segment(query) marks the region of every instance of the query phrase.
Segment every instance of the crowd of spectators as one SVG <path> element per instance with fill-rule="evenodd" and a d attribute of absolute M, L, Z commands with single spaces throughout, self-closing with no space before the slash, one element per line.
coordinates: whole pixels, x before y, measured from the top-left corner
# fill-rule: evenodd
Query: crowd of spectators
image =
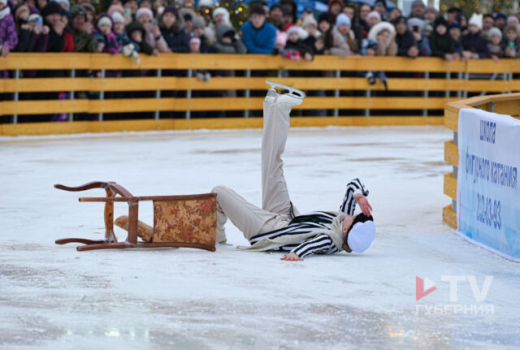
<path fill-rule="evenodd" d="M 376 0 L 374 6 L 346 4 L 341 0 L 329 0 L 328 12 L 319 13 L 307 8 L 299 18 L 295 0 L 283 0 L 268 7 L 263 1 L 249 3 L 249 20 L 234 30 L 231 20 L 235 14 L 211 0 L 201 0 L 196 4 L 191 0 L 183 0 L 170 4 L 163 0 L 114 0 L 99 14 L 90 0 L 79 0 L 75 5 L 66 0 L 0 0 L 0 43 L 2 56 L 6 57 L 12 52 L 100 52 L 125 55 L 139 59 L 139 54 L 156 55 L 163 53 L 230 53 L 279 54 L 291 60 L 313 60 L 315 55 L 328 55 L 405 56 L 409 57 L 434 56 L 446 59 L 513 58 L 520 56 L 519 22 L 520 11 L 513 17 L 500 13 L 479 15 L 474 13 L 469 19 L 456 7 L 450 8 L 444 16 L 440 16 L 437 9 L 418 0 L 413 3 L 411 13 L 405 17 L 397 7 L 388 12 L 386 0 Z"/>
<path fill-rule="evenodd" d="M 434 6 L 426 6 L 421 0 L 413 1 L 411 13 L 405 16 L 398 8 L 388 10 L 386 0 L 376 0 L 373 6 L 365 4 L 360 6 L 340 0 L 329 0 L 327 12 L 320 13 L 306 8 L 299 17 L 295 0 L 282 0 L 268 7 L 265 1 L 256 0 L 232 13 L 215 0 L 177 0 L 172 3 L 167 0 L 113 0 L 101 11 L 97 11 L 100 5 L 89 0 L 78 0 L 74 5 L 68 0 L 0 0 L 0 51 L 4 58 L 11 52 L 80 52 L 122 54 L 139 62 L 141 55 L 159 55 L 169 53 L 181 53 L 274 54 L 292 60 L 312 61 L 316 55 L 402 56 L 407 57 L 433 56 L 449 60 L 462 60 L 491 58 L 495 60 L 520 57 L 519 10 L 514 17 L 500 12 L 492 14 L 472 14 L 469 19 L 459 8 L 451 7 L 442 16 Z M 24 76 L 56 76 L 56 72 L 37 71 L 23 71 Z M 384 72 L 368 72 L 367 77 L 372 85 L 377 75 L 385 83 Z M 210 74 L 205 71 L 195 71 L 196 76 L 201 80 L 210 80 Z M 107 76 L 122 76 L 122 72 L 106 72 Z M 1 78 L 9 78 L 9 72 L 0 70 Z M 247 11 L 247 18 L 243 18 L 242 10 Z M 67 98 L 63 93 L 58 99 Z M 100 72 L 87 72 L 94 75 Z"/>

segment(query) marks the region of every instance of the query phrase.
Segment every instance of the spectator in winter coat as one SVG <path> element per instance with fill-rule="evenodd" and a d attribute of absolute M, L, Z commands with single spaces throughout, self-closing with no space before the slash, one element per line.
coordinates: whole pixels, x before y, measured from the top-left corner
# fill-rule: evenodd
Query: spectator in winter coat
<path fill-rule="evenodd" d="M 459 25 L 455 23 L 450 25 L 449 24 L 448 31 L 450 35 L 450 36 L 454 41 L 454 45 L 455 53 L 460 57 L 462 57 L 463 52 L 463 48 L 461 40 L 462 33 L 461 35 L 461 29 Z"/>
<path fill-rule="evenodd" d="M 231 26 L 230 17 L 229 11 L 223 7 L 218 7 L 220 8 L 215 9 L 210 16 L 203 16 L 205 21 L 208 25 L 204 29 L 204 35 L 206 39 L 207 44 L 211 46 L 216 42 L 216 27 L 221 24 L 225 24 Z"/>
<path fill-rule="evenodd" d="M 107 13 L 103 13 L 98 16 L 95 23 L 96 31 L 96 35 L 101 35 L 105 41 L 104 48 L 102 52 L 109 53 L 114 55 L 119 53 L 121 49 L 121 45 L 120 45 L 114 32 L 114 23 L 111 16 Z"/>
<path fill-rule="evenodd" d="M 162 36 L 171 50 L 171 52 L 181 53 L 185 53 L 189 52 L 189 38 L 182 27 L 179 22 L 179 16 L 176 7 L 172 5 L 167 7 L 166 8 L 160 18 L 160 24 Z"/>
<path fill-rule="evenodd" d="M 386 0 L 376 0 L 373 6 L 373 10 L 379 13 L 381 18 L 381 20 L 386 21 L 387 17 L 387 9 Z"/>
<path fill-rule="evenodd" d="M 312 14 L 310 14 L 305 17 L 302 23 L 302 27 L 308 34 L 307 38 L 305 40 L 304 38 L 304 43 L 308 46 L 312 48 L 315 48 L 315 43 L 317 35 L 317 25 L 318 25 L 316 20 Z"/>
<path fill-rule="evenodd" d="M 469 22 L 468 29 L 468 34 L 464 35 L 461 40 L 463 48 L 464 49 L 462 58 L 465 60 L 470 59 L 478 59 L 489 58 L 489 52 L 487 44 L 487 41 L 480 36 L 481 32 L 482 24 L 482 15 L 473 14 Z"/>
<path fill-rule="evenodd" d="M 135 16 L 139 8 L 138 1 L 136 0 L 123 0 L 123 7 L 130 10 L 132 16 Z"/>
<path fill-rule="evenodd" d="M 387 22 L 381 22 L 372 28 L 369 33 L 368 38 L 364 40 L 364 43 L 361 51 L 362 55 L 371 56 L 396 56 L 398 48 L 394 38 L 395 38 L 395 29 L 393 25 Z"/>
<path fill-rule="evenodd" d="M 19 12 L 20 7 L 16 12 L 17 24 L 19 29 L 18 44 L 15 50 L 17 52 L 45 52 L 48 41 L 49 27 L 37 23 L 43 23 L 42 19 L 37 9 L 34 7 L 21 6 L 21 8 L 25 7 L 29 12 Z M 35 76 L 35 71 L 30 72 L 25 71 L 23 76 L 30 77 Z"/>
<path fill-rule="evenodd" d="M 344 6 L 344 4 L 343 0 L 329 0 L 328 4 L 329 10 L 328 8 L 328 13 L 330 17 L 331 23 L 335 23 L 336 21 L 336 17 L 341 13 Z"/>
<path fill-rule="evenodd" d="M 415 0 L 412 4 L 412 10 L 410 15 L 409 18 L 413 18 L 413 17 L 417 18 L 424 19 L 424 15 L 426 6 L 422 0 Z"/>
<path fill-rule="evenodd" d="M 488 47 L 491 57 L 496 61 L 494 62 L 498 62 L 499 58 L 503 58 L 504 52 L 502 42 L 502 33 L 499 28 L 493 27 L 488 32 L 489 38 Z"/>
<path fill-rule="evenodd" d="M 275 45 L 276 35 L 276 27 L 266 21 L 266 14 L 263 7 L 255 4 L 250 7 L 250 20 L 242 25 L 241 29 L 244 43 L 249 53 L 258 54 L 271 54 Z"/>
<path fill-rule="evenodd" d="M 288 39 L 286 43 L 285 49 L 281 51 L 282 55 L 286 58 L 292 60 L 300 61 L 301 60 L 312 61 L 314 57 L 313 49 L 305 44 L 299 37 L 299 27 L 295 26 L 291 26 L 287 31 Z"/>
<path fill-rule="evenodd" d="M 154 54 L 154 48 L 147 43 L 145 39 L 146 32 L 143 25 L 139 21 L 134 21 L 127 25 L 125 29 L 126 29 L 126 33 L 132 44 L 134 44 L 134 47 L 137 52 L 142 52 L 148 55 Z"/>
<path fill-rule="evenodd" d="M 42 11 L 42 15 L 44 22 L 50 29 L 48 43 L 46 52 L 63 52 L 65 47 L 65 31 L 66 23 L 62 21 L 61 16 L 61 9 L 60 5 L 55 2 L 50 2 Z"/>
<path fill-rule="evenodd" d="M 271 7 L 269 11 L 269 19 L 270 23 L 274 25 L 277 29 L 282 30 L 283 30 L 283 10 L 281 5 L 277 3 L 276 3 L 271 6 Z"/>
<path fill-rule="evenodd" d="M 200 16 L 196 16 L 192 21 L 192 32 L 196 34 L 199 38 L 201 42 L 200 45 L 200 49 L 199 49 L 201 53 L 209 53 L 213 52 L 213 49 L 209 43 L 206 37 L 205 32 L 206 25 L 204 17 Z"/>
<path fill-rule="evenodd" d="M 116 36 L 117 40 L 121 47 L 123 47 L 128 44 L 130 40 L 126 34 L 125 31 L 125 26 L 126 20 L 124 16 L 119 12 L 115 10 L 112 14 L 112 18 L 114 22 L 114 33 Z"/>
<path fill-rule="evenodd" d="M 438 57 L 451 61 L 460 57 L 458 55 L 455 51 L 455 42 L 448 32 L 448 23 L 442 16 L 436 19 L 434 26 L 434 30 L 431 36 L 431 42 L 432 56 Z"/>
<path fill-rule="evenodd" d="M 509 25 L 504 28 L 504 44 L 503 42 L 504 50 L 504 58 L 520 58 L 520 43 L 518 26 L 514 25 Z"/>
<path fill-rule="evenodd" d="M 193 28 L 193 27 L 192 23 L 194 18 L 198 16 L 197 15 L 193 9 L 189 8 L 182 8 L 179 12 L 179 19 L 184 22 L 184 29 L 186 33 L 188 33 L 192 32 Z M 159 15 L 164 11 L 163 7 L 162 11 Z"/>
<path fill-rule="evenodd" d="M 7 0 L 0 0 L 0 38 L 2 45 L 1 49 L 1 53 L 2 57 L 7 57 L 11 51 L 15 49 L 18 43 L 18 35 L 15 23 L 10 8 L 7 3 Z M 3 77 L 7 77 L 7 72 L 3 72 Z"/>
<path fill-rule="evenodd" d="M 407 19 L 404 17 L 398 17 L 394 23 L 396 31 L 395 41 L 398 47 L 397 55 L 399 56 L 416 58 L 419 54 L 419 49 L 416 42 L 413 34 L 408 28 L 407 23 Z"/>
<path fill-rule="evenodd" d="M 368 14 L 367 19 L 368 28 L 370 29 L 371 28 L 375 25 L 381 22 L 381 17 L 379 13 L 375 11 L 373 11 Z"/>
<path fill-rule="evenodd" d="M 489 34 L 489 30 L 494 27 L 494 19 L 493 15 L 489 14 L 485 14 L 483 17 L 483 25 L 481 33 L 481 35 L 484 39 L 489 40 L 490 38 Z"/>
<path fill-rule="evenodd" d="M 438 17 L 438 13 L 437 9 L 433 6 L 426 6 L 425 9 L 424 16 L 424 20 L 431 21 L 433 24 L 435 21 Z"/>
<path fill-rule="evenodd" d="M 212 19 L 213 12 L 215 8 L 215 5 L 214 5 L 212 0 L 200 0 L 198 4 L 197 12 L 202 16 L 203 16 L 206 22 L 206 23 L 210 23 Z M 185 6 L 183 7 L 194 8 L 191 6 Z"/>
<path fill-rule="evenodd" d="M 225 24 L 222 24 L 217 27 L 217 41 L 214 45 L 215 53 L 241 54 L 248 52 L 245 46 L 237 35 L 236 31 L 232 27 Z"/>
<path fill-rule="evenodd" d="M 136 13 L 136 20 L 140 22 L 143 26 L 146 32 L 145 40 L 154 50 L 154 54 L 170 52 L 172 52 L 162 35 L 159 26 L 153 23 L 153 14 L 151 10 L 146 8 L 140 8 Z"/>
<path fill-rule="evenodd" d="M 282 7 L 282 10 L 284 14 L 284 22 L 286 26 L 289 22 L 290 23 L 294 24 L 296 22 L 297 14 L 297 8 L 296 1 L 294 0 L 281 0 L 280 3 Z M 330 4 L 329 2 L 329 6 L 330 8 Z"/>
<path fill-rule="evenodd" d="M 87 23 L 93 24 L 94 20 L 96 13 L 94 6 L 89 3 L 84 3 L 80 5 L 85 9 L 85 10 L 87 13 Z"/>
<path fill-rule="evenodd" d="M 335 26 L 333 26 L 330 17 L 328 13 L 324 13 L 320 15 L 318 22 L 318 27 L 323 35 L 324 39 L 325 47 L 325 55 L 347 56 L 351 54 L 350 48 L 345 40 L 339 32 Z"/>
<path fill-rule="evenodd" d="M 431 56 L 431 51 L 429 38 L 424 34 L 424 21 L 420 19 L 414 17 L 414 18 L 409 19 L 407 24 L 409 29 L 412 33 L 416 42 L 417 46 L 419 50 L 419 56 L 423 57 L 427 57 Z"/>
<path fill-rule="evenodd" d="M 502 30 L 504 29 L 507 23 L 507 17 L 504 13 L 500 12 L 497 12 L 495 15 L 495 19 L 494 26 Z"/>
<path fill-rule="evenodd" d="M 87 25 L 87 14 L 83 7 L 79 5 L 73 5 L 70 12 L 70 20 L 69 25 L 74 37 L 74 48 L 75 52 L 96 52 L 98 44 L 98 42 L 94 35 L 86 31 Z"/>
<path fill-rule="evenodd" d="M 346 15 L 342 13 L 337 17 L 336 22 L 336 27 L 339 32 L 343 37 L 349 46 L 351 52 L 356 53 L 358 52 L 356 40 L 354 33 L 351 29 L 351 22 L 350 18 Z"/>
<path fill-rule="evenodd" d="M 398 17 L 403 16 L 401 10 L 396 7 L 397 8 L 392 9 L 390 13 L 389 19 L 390 20 L 388 21 L 393 23 Z"/>

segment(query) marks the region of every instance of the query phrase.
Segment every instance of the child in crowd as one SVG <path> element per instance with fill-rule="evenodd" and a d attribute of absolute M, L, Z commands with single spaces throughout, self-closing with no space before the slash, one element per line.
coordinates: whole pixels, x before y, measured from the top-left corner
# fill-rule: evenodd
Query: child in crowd
<path fill-rule="evenodd" d="M 15 23 L 10 8 L 7 3 L 7 0 L 0 0 L 0 49 L 2 57 L 7 57 L 10 52 L 14 50 L 18 43 L 18 35 Z M 7 78 L 8 76 L 7 70 L 3 72 L 3 75 L 0 71 L 0 78 Z"/>
<path fill-rule="evenodd" d="M 459 57 L 462 57 L 463 49 L 462 43 L 461 40 L 461 30 L 460 25 L 456 24 L 458 23 L 454 23 L 449 25 L 448 29 L 450 36 L 454 41 L 454 48 L 456 55 L 457 53 Z"/>
<path fill-rule="evenodd" d="M 285 49 L 280 52 L 284 57 L 289 59 L 298 61 L 303 59 L 310 62 L 314 59 L 314 54 L 313 50 L 304 43 L 299 37 L 299 27 L 295 26 L 291 26 L 287 31 L 288 39 L 286 43 Z"/>
<path fill-rule="evenodd" d="M 161 32 L 162 36 L 166 42 L 171 52 L 181 53 L 185 53 L 189 52 L 189 47 L 188 36 L 182 27 L 179 22 L 179 16 L 177 10 L 174 6 L 167 6 L 164 11 L 160 18 L 160 24 Z"/>
<path fill-rule="evenodd" d="M 504 58 L 520 58 L 519 39 L 519 31 L 517 25 L 509 25 L 504 28 L 504 34 L 505 36 L 503 45 L 504 47 Z"/>
<path fill-rule="evenodd" d="M 496 62 L 498 62 L 499 58 L 502 58 L 504 53 L 503 51 L 502 42 L 502 37 L 503 37 L 502 33 L 499 28 L 493 27 L 488 31 L 489 40 L 488 44 L 488 48 L 491 56 L 495 61 Z"/>
<path fill-rule="evenodd" d="M 103 13 L 98 16 L 95 23 L 96 31 L 96 37 L 98 38 L 98 42 L 103 43 L 104 41 L 103 50 L 100 52 L 115 54 L 119 53 L 121 49 L 121 45 L 120 45 L 114 32 L 114 23 L 112 18 L 108 13 Z M 99 51 L 99 45 L 98 47 L 98 53 Z"/>
<path fill-rule="evenodd" d="M 193 20 L 192 21 L 192 32 L 194 33 L 200 38 L 201 42 L 200 49 L 201 53 L 210 53 L 214 51 L 212 47 L 210 46 L 209 41 L 205 34 L 205 30 L 206 24 L 205 20 L 203 16 L 195 16 Z"/>
<path fill-rule="evenodd" d="M 195 54 L 200 54 L 200 42 L 201 44 L 200 38 L 199 38 L 195 35 L 193 35 L 190 40 L 189 43 L 190 49 L 190 53 Z M 209 72 L 205 70 L 195 70 L 194 73 L 198 80 L 200 81 L 209 82 L 211 78 L 211 76 Z"/>
<path fill-rule="evenodd" d="M 245 46 L 242 42 L 237 36 L 236 31 L 232 27 L 225 24 L 222 24 L 217 27 L 216 36 L 217 34 L 217 42 L 214 44 L 214 48 L 217 53 L 230 53 L 243 54 L 247 51 Z"/>
<path fill-rule="evenodd" d="M 450 61 L 461 57 L 455 51 L 455 42 L 448 32 L 448 25 L 447 21 L 442 17 L 440 17 L 435 20 L 433 33 L 431 37 L 431 48 L 433 56 L 443 58 Z"/>
<path fill-rule="evenodd" d="M 154 51 L 153 47 L 150 46 L 145 40 L 145 30 L 142 24 L 138 21 L 134 21 L 126 26 L 126 33 L 132 44 L 134 44 L 134 50 L 137 52 L 142 52 L 148 55 L 153 55 Z"/>
<path fill-rule="evenodd" d="M 474 14 L 470 19 L 468 27 L 468 33 L 462 37 L 463 53 L 463 60 L 472 59 L 480 59 L 489 58 L 489 52 L 486 40 L 481 37 L 481 31 L 483 23 L 483 15 Z"/>
<path fill-rule="evenodd" d="M 349 17 L 342 13 L 337 16 L 336 22 L 336 27 L 339 32 L 343 37 L 349 46 L 351 52 L 356 54 L 357 50 L 356 38 L 353 31 L 351 29 L 351 21 Z"/>
<path fill-rule="evenodd" d="M 330 17 L 328 13 L 323 13 L 319 18 L 318 22 L 318 26 L 324 38 L 325 48 L 325 55 L 347 56 L 351 54 L 350 48 L 347 43 L 343 37 L 339 32 L 335 26 L 333 26 Z"/>

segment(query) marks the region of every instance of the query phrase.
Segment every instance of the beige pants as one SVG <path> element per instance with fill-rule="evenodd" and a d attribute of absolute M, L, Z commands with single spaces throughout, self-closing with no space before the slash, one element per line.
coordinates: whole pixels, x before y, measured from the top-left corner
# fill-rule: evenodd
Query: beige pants
<path fill-rule="evenodd" d="M 291 219 L 290 210 L 291 206 L 289 194 L 283 173 L 283 166 L 282 155 L 284 151 L 290 126 L 290 118 L 291 106 L 270 102 L 264 102 L 263 119 L 262 154 L 262 209 L 248 202 L 229 187 L 221 186 L 214 187 L 212 191 L 217 193 L 217 242 L 222 242 L 226 240 L 225 225 L 227 218 L 243 233 L 245 238 L 249 240 L 253 236 L 287 226 Z"/>

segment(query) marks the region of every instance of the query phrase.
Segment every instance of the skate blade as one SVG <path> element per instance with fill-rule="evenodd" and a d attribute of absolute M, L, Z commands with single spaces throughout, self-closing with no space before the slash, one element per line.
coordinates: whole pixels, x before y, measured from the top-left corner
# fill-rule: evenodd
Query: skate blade
<path fill-rule="evenodd" d="M 265 82 L 270 85 L 272 90 L 274 90 L 275 86 L 281 89 L 288 90 L 289 92 L 288 94 L 292 96 L 297 98 L 302 99 L 306 97 L 306 95 L 303 91 L 281 84 L 266 80 Z"/>

